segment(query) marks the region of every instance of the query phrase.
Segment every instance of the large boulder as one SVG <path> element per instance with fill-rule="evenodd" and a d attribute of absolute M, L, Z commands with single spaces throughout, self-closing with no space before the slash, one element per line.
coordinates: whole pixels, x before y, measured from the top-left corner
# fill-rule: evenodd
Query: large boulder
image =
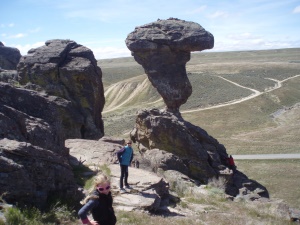
<path fill-rule="evenodd" d="M 221 160 L 227 156 L 225 148 L 214 138 L 208 135 L 206 131 L 189 123 L 169 112 L 152 108 L 151 110 L 140 110 L 137 114 L 135 129 L 130 134 L 132 139 L 137 142 L 139 148 L 150 150 L 159 149 L 171 153 L 180 158 L 180 161 L 174 157 L 174 162 L 178 165 L 177 169 L 183 168 L 179 171 L 197 179 L 206 182 L 210 177 L 217 176 L 221 170 L 227 169 L 226 168 Z M 148 153 L 144 155 L 149 158 L 150 153 Z M 186 166 L 178 166 L 183 163 Z M 156 157 L 160 156 L 156 153 Z M 171 170 L 175 168 L 167 168 Z"/>
<path fill-rule="evenodd" d="M 8 202 L 16 203 L 16 202 L 28 204 L 32 204 L 39 207 L 44 207 L 50 194 L 54 194 L 57 196 L 71 198 L 81 198 L 80 194 L 77 190 L 77 188 L 72 170 L 65 157 L 63 157 L 49 150 L 38 147 L 25 142 L 20 142 L 5 138 L 0 140 L 0 193 L 3 199 L 4 199 Z"/>
<path fill-rule="evenodd" d="M 165 20 L 159 20 L 142 26 L 136 27 L 134 31 L 129 34 L 126 39 L 126 44 L 137 62 L 142 65 L 152 84 L 155 87 L 162 97 L 169 111 L 179 112 L 179 107 L 186 102 L 192 91 L 192 87 L 187 77 L 185 65 L 190 59 L 190 52 L 213 48 L 214 44 L 214 38 L 212 34 L 207 31 L 197 23 L 172 18 Z"/>
<path fill-rule="evenodd" d="M 39 207 L 44 206 L 49 196 L 53 194 L 70 198 L 75 198 L 80 196 L 77 192 L 77 188 L 72 170 L 68 163 L 69 150 L 65 147 L 64 141 L 68 136 L 75 137 L 80 136 L 80 132 L 75 128 L 78 126 L 70 127 L 70 124 L 81 124 L 80 115 L 76 113 L 76 109 L 71 102 L 55 96 L 51 96 L 31 90 L 21 88 L 17 88 L 9 84 L 0 82 L 0 178 L 0 193 L 6 201 L 12 203 L 21 202 L 27 204 L 32 204 Z"/>
<path fill-rule="evenodd" d="M 21 85 L 25 85 L 28 88 L 40 91 L 44 91 L 48 94 L 58 96 L 68 100 L 77 108 L 76 111 L 80 113 L 82 118 L 82 123 L 76 129 L 82 134 L 78 137 L 90 139 L 100 139 L 104 134 L 103 122 L 101 114 L 105 103 L 101 69 L 97 66 L 97 62 L 91 50 L 70 40 L 61 40 L 57 39 L 47 41 L 44 46 L 28 51 L 28 55 L 23 56 L 18 65 L 19 81 Z"/>
<path fill-rule="evenodd" d="M 15 88 L 14 86 L 0 82 L 0 115 L 1 121 L 0 134 L 0 138 L 6 138 L 23 142 L 27 142 L 32 144 L 52 151 L 62 155 L 68 155 L 68 151 L 65 147 L 64 140 L 68 138 L 80 138 L 80 125 L 84 123 L 84 119 L 79 112 L 75 111 L 78 109 L 70 101 L 54 96 L 50 96 L 39 92 L 22 88 Z"/>
<path fill-rule="evenodd" d="M 95 165 L 112 164 L 118 161 L 116 153 L 122 148 L 125 141 L 124 139 L 119 139 L 111 137 L 105 136 L 98 140 L 73 139 L 68 139 L 65 141 L 65 145 L 69 150 L 70 154 L 70 158 L 69 160 L 71 164 L 75 165 L 84 164 L 91 165 Z"/>
<path fill-rule="evenodd" d="M 18 64 L 21 57 L 20 51 L 17 48 L 7 47 L 1 42 L 0 43 L 0 69 L 11 70 L 16 70 Z"/>
<path fill-rule="evenodd" d="M 0 194 L 7 202 L 30 204 L 41 207 L 45 205 L 48 198 L 54 195 L 74 199 L 82 197 L 79 192 L 73 174 L 72 169 L 69 165 L 69 149 L 65 147 L 65 140 L 72 138 L 83 138 L 98 139 L 104 135 L 101 113 L 104 103 L 104 96 L 101 78 L 101 71 L 97 64 L 92 51 L 70 40 L 53 40 L 46 42 L 46 46 L 30 50 L 27 55 L 23 57 L 18 65 L 17 71 L 1 69 L 0 74 L 0 183 Z"/>
<path fill-rule="evenodd" d="M 227 153 L 225 147 L 203 129 L 192 124 L 186 121 L 172 113 L 163 110 L 153 109 L 148 110 L 140 110 L 137 114 L 136 124 L 134 129 L 130 133 L 131 139 L 135 142 L 141 153 L 140 160 L 140 167 L 149 169 L 162 175 L 164 174 L 164 171 L 175 170 L 191 178 L 199 181 L 203 184 L 207 184 L 210 179 L 217 177 L 223 177 L 226 182 L 226 192 L 231 195 L 235 196 L 239 194 L 241 187 L 246 189 L 245 195 L 255 192 L 259 196 L 268 197 L 268 193 L 267 189 L 255 181 L 251 180 L 244 174 L 236 170 L 234 171 L 228 168 L 227 159 Z"/>

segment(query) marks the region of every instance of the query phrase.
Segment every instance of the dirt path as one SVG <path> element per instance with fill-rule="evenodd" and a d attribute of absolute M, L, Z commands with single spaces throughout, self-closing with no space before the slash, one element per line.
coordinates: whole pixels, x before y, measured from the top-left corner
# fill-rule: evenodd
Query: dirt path
<path fill-rule="evenodd" d="M 254 154 L 252 155 L 233 155 L 233 158 L 239 160 L 256 159 L 300 159 L 300 154 Z"/>
<path fill-rule="evenodd" d="M 208 107 L 182 111 L 181 114 L 194 112 L 199 111 L 207 110 L 210 109 L 223 107 L 225 106 L 237 104 L 251 99 L 256 97 L 264 93 L 266 93 L 282 87 L 282 83 L 288 80 L 293 79 L 300 76 L 300 75 L 296 75 L 292 77 L 290 77 L 281 81 L 275 79 L 269 78 L 264 78 L 267 79 L 272 80 L 276 82 L 276 84 L 271 88 L 263 92 L 240 85 L 239 84 L 229 80 L 220 76 L 219 77 L 237 86 L 253 91 L 254 93 L 246 97 L 239 99 L 234 100 L 220 104 Z"/>
<path fill-rule="evenodd" d="M 250 90 L 254 93 L 246 97 L 240 99 L 236 99 L 231 101 L 216 105 L 203 108 L 181 111 L 182 114 L 200 111 L 217 108 L 223 107 L 225 106 L 237 104 L 251 99 L 268 92 L 272 91 L 281 87 L 282 87 L 282 83 L 288 80 L 293 79 L 300 76 L 300 75 L 296 75 L 283 80 L 282 81 L 270 78 L 265 78 L 273 81 L 276 82 L 274 86 L 274 87 L 268 89 L 263 92 L 261 92 L 257 90 L 243 86 L 235 82 L 229 80 L 223 77 L 219 76 L 218 77 L 239 87 Z M 132 93 L 125 101 L 120 104 L 115 106 L 112 102 L 109 106 L 105 108 L 107 109 L 101 113 L 104 114 L 118 109 L 127 103 L 136 96 L 139 95 L 140 91 L 145 87 L 147 81 L 147 77 L 139 87 L 135 89 Z M 120 83 L 118 83 L 111 85 L 105 92 L 105 96 L 107 96 L 109 92 L 113 91 L 119 84 Z M 158 102 L 164 100 L 161 98 L 153 102 L 147 103 L 150 104 L 154 104 Z"/>

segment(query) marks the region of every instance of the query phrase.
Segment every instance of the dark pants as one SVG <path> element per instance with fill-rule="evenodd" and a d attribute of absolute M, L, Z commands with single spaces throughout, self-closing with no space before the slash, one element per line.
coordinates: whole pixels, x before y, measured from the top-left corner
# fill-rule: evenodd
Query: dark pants
<path fill-rule="evenodd" d="M 120 183 L 120 188 L 123 188 L 123 179 L 126 187 L 128 184 L 128 180 L 127 182 L 128 178 L 128 166 L 126 165 L 120 165 L 121 170 Z"/>

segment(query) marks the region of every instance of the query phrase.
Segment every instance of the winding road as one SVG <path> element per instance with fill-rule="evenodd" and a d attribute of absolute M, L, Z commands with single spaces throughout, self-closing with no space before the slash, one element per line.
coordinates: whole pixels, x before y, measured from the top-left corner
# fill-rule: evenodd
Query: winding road
<path fill-rule="evenodd" d="M 261 159 L 300 159 L 300 153 L 298 154 L 262 154 L 244 155 L 232 155 L 235 160 L 244 160 Z"/>
<path fill-rule="evenodd" d="M 253 91 L 254 93 L 246 97 L 240 99 L 236 99 L 231 101 L 216 105 L 208 107 L 189 110 L 181 111 L 181 114 L 194 112 L 199 111 L 207 110 L 210 109 L 223 107 L 225 106 L 237 104 L 248 100 L 256 97 L 265 93 L 272 91 L 281 87 L 282 87 L 282 83 L 288 80 L 293 79 L 300 76 L 300 75 L 295 75 L 295 76 L 287 78 L 283 80 L 282 81 L 270 78 L 265 78 L 276 82 L 276 84 L 271 88 L 263 92 L 243 86 L 239 84 L 229 80 L 223 77 L 219 76 L 217 76 L 237 86 Z"/>
<path fill-rule="evenodd" d="M 181 111 L 181 114 L 195 112 L 200 111 L 217 108 L 223 107 L 225 106 L 237 104 L 254 98 L 265 93 L 272 91 L 281 87 L 282 87 L 282 83 L 288 80 L 293 79 L 300 76 L 300 75 L 295 75 L 295 76 L 287 78 L 283 80 L 278 80 L 270 78 L 265 78 L 273 81 L 277 83 L 273 87 L 268 89 L 263 92 L 243 86 L 235 82 L 229 80 L 221 76 L 218 76 L 218 77 L 239 87 L 250 90 L 254 93 L 244 98 L 236 99 L 231 101 L 216 105 L 207 107 Z M 118 105 L 114 106 L 113 105 L 115 104 L 110 104 L 111 106 L 106 107 L 106 109 L 101 113 L 103 114 L 116 110 L 123 106 L 124 104 L 128 103 L 131 99 L 140 94 L 140 90 L 146 85 L 147 81 L 147 79 L 145 79 L 139 87 L 135 89 L 131 95 L 125 101 Z M 120 84 L 118 83 L 111 85 L 107 90 L 106 89 L 105 96 L 107 96 L 109 92 L 110 92 Z M 162 101 L 162 97 L 154 102 L 148 103 L 149 104 L 153 104 L 157 102 Z"/>

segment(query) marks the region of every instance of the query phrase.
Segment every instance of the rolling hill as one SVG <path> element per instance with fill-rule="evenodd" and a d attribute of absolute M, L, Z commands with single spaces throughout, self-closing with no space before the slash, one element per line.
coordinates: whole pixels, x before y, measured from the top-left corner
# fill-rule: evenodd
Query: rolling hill
<path fill-rule="evenodd" d="M 193 92 L 186 103 L 181 106 L 180 110 L 184 119 L 204 129 L 226 147 L 228 154 L 260 154 L 283 153 L 300 153 L 300 48 L 291 49 L 227 52 L 204 52 L 192 54 L 191 60 L 186 65 L 188 76 L 193 88 Z M 117 136 L 127 138 L 135 123 L 135 114 L 139 109 L 150 108 L 164 108 L 164 102 L 147 78 L 142 67 L 134 61 L 132 57 L 123 58 L 99 60 L 98 64 L 103 72 L 103 81 L 105 88 L 106 103 L 103 113 L 103 117 L 106 135 Z M 283 199 L 293 206 L 298 208 L 300 203 L 299 176 L 299 160 L 240 160 L 236 162 L 238 169 L 264 185 L 270 190 L 271 197 Z"/>
<path fill-rule="evenodd" d="M 215 53 L 208 52 L 194 53 L 186 66 L 188 75 L 193 88 L 193 93 L 185 104 L 181 106 L 180 110 L 184 118 L 194 124 L 203 128 L 225 145 L 230 154 L 275 153 L 300 153 L 299 145 L 300 139 L 299 130 L 299 107 L 300 91 L 299 87 L 300 81 L 300 48 L 295 49 L 287 49 L 252 51 L 225 52 Z M 103 113 L 106 135 L 122 136 L 126 137 L 134 125 L 136 111 L 145 108 L 164 108 L 164 102 L 154 87 L 150 83 L 141 66 L 131 57 L 122 58 L 99 60 L 98 64 L 103 72 L 103 81 L 105 88 L 106 103 Z"/>

